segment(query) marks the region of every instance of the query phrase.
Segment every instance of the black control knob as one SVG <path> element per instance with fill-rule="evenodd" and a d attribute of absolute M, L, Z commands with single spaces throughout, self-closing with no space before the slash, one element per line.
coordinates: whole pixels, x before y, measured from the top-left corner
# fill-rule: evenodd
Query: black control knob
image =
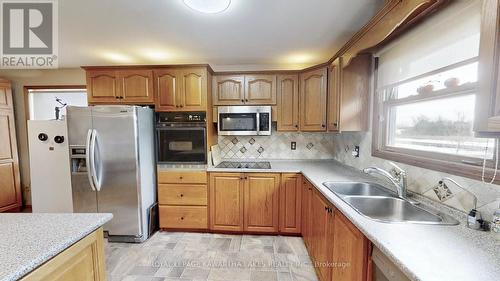
<path fill-rule="evenodd" d="M 45 133 L 41 133 L 38 135 L 38 139 L 41 141 L 47 141 L 48 139 L 48 135 Z"/>
<path fill-rule="evenodd" d="M 55 142 L 59 144 L 64 142 L 64 136 L 55 136 L 54 139 Z"/>

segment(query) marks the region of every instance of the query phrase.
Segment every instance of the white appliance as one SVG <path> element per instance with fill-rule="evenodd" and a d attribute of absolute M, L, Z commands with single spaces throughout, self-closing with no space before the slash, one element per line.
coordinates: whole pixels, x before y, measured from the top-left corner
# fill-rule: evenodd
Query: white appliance
<path fill-rule="evenodd" d="M 218 135 L 271 135 L 271 106 L 218 106 Z"/>
<path fill-rule="evenodd" d="M 52 213 L 73 212 L 70 165 L 69 158 L 69 151 L 66 122 L 59 120 L 28 120 L 28 137 L 29 147 L 30 169 L 32 207 L 33 213 Z"/>

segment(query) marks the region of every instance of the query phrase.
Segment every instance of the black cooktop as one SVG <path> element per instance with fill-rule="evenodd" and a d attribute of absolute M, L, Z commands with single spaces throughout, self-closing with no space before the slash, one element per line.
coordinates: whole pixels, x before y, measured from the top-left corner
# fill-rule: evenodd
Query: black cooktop
<path fill-rule="evenodd" d="M 228 161 L 224 161 L 222 162 L 215 167 L 218 168 L 227 168 L 248 169 L 271 169 L 271 167 L 270 162 L 265 161 L 259 162 L 248 162 Z"/>

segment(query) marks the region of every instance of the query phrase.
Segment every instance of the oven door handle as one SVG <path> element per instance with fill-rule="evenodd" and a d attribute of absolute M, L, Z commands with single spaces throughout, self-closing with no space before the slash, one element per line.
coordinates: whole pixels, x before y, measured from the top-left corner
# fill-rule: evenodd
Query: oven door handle
<path fill-rule="evenodd" d="M 258 112 L 256 112 L 256 123 L 257 129 L 256 127 L 257 135 L 260 135 L 260 113 Z"/>

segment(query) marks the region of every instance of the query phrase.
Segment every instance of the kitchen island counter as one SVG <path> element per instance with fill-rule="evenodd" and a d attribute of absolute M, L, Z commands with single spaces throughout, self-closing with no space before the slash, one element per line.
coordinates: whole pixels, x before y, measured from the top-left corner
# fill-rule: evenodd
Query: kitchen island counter
<path fill-rule="evenodd" d="M 29 213 L 7 213 L 0 215 L 0 280 L 4 281 L 17 280 L 28 274 L 101 227 L 101 226 L 113 218 L 113 214 L 65 214 L 37 213 L 33 214 Z"/>

